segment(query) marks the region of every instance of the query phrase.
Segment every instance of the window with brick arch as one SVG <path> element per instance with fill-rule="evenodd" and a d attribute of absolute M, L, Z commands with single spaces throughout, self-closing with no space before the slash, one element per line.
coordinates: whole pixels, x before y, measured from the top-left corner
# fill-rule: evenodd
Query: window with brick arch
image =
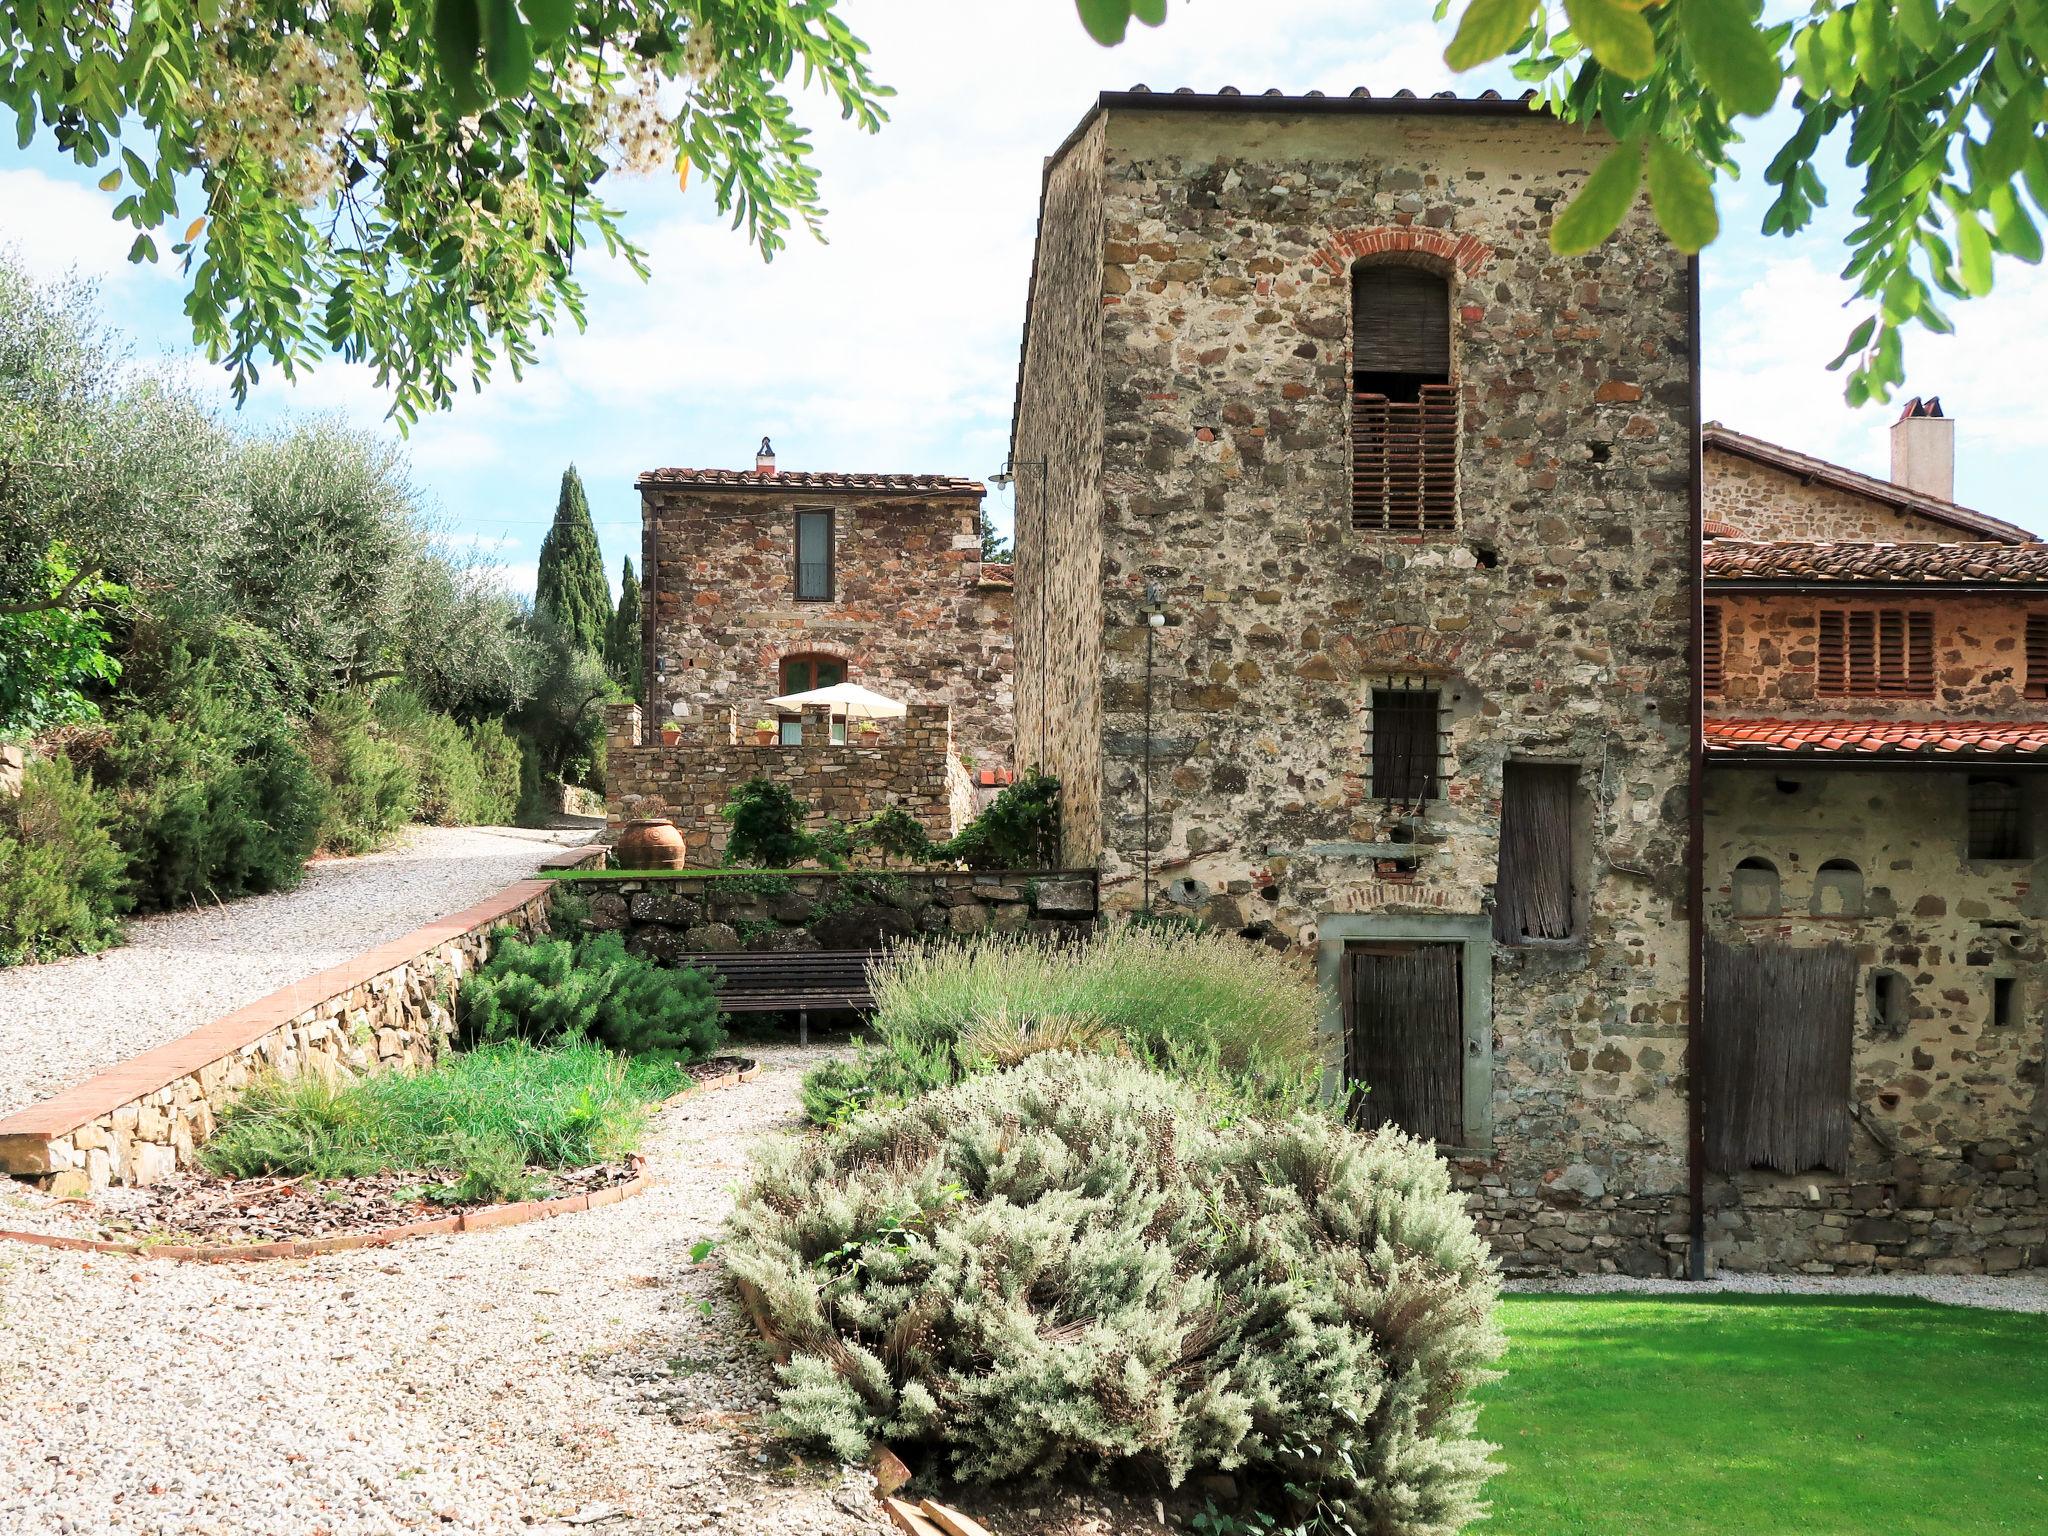
<path fill-rule="evenodd" d="M 819 654 L 796 654 L 783 657 L 780 664 L 780 693 L 785 694 L 799 693 L 846 682 L 846 665 L 843 659 Z"/>
<path fill-rule="evenodd" d="M 1935 678 L 1932 611 L 1879 608 L 1823 609 L 1819 615 L 1817 692 L 1829 697 L 1932 697 Z"/>
<path fill-rule="evenodd" d="M 1450 289 L 1445 277 L 1418 267 L 1359 263 L 1351 273 L 1353 406 L 1352 415 L 1352 526 L 1357 531 L 1400 534 L 1448 533 L 1456 529 L 1457 398 L 1451 376 Z"/>

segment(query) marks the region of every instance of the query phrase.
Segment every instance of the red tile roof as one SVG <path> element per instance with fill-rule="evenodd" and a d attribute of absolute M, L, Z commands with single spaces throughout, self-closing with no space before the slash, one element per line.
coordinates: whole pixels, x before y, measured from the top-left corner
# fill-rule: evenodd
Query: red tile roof
<path fill-rule="evenodd" d="M 796 491 L 850 491 L 887 494 L 932 493 L 982 496 L 986 488 L 981 482 L 963 477 L 941 475 L 780 471 L 768 475 L 746 470 L 659 468 L 643 472 L 636 481 L 636 488 L 683 487 L 743 490 Z"/>
<path fill-rule="evenodd" d="M 1870 499 L 1912 515 L 2003 543 L 2032 543 L 2037 537 L 2025 529 L 1940 498 L 1926 495 L 1888 480 L 1874 477 L 1733 430 L 1712 421 L 1702 431 L 1704 449 L 1726 452 L 1807 480 Z"/>
<path fill-rule="evenodd" d="M 983 562 L 979 569 L 978 584 L 988 587 L 1013 588 L 1015 583 L 1014 566 L 1008 562 Z"/>
<path fill-rule="evenodd" d="M 2024 587 L 2048 586 L 2048 544 L 1952 543 L 1774 542 L 1716 539 L 1704 546 L 1704 571 L 1709 582 L 1822 583 L 1894 585 L 1986 585 Z"/>
<path fill-rule="evenodd" d="M 978 771 L 978 781 L 981 786 L 986 787 L 1008 786 L 1014 783 L 1014 772 L 1006 768 L 984 768 Z"/>
<path fill-rule="evenodd" d="M 1974 757 L 2030 757 L 2048 753 L 2048 721 L 2028 722 L 1958 719 L 1942 721 L 1746 719 L 1709 717 L 1705 723 L 1705 740 L 1710 758 L 1736 756 L 1783 759 L 1857 757 L 1907 758 Z"/>

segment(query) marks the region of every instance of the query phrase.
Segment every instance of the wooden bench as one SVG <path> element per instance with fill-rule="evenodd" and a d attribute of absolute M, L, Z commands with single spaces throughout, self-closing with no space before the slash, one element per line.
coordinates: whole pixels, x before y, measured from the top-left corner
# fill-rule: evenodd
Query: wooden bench
<path fill-rule="evenodd" d="M 864 949 L 676 954 L 667 964 L 708 972 L 726 1013 L 798 1013 L 801 1044 L 808 1044 L 808 1012 L 861 1010 L 873 1007 L 867 967 L 884 952 Z"/>

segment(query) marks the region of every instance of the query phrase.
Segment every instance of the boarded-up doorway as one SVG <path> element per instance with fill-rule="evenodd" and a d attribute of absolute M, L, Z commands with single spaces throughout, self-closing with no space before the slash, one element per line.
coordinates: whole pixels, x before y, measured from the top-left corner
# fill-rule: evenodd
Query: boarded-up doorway
<path fill-rule="evenodd" d="M 1409 942 L 1358 942 L 1346 946 L 1341 983 L 1346 1081 L 1364 1083 L 1369 1090 L 1354 1103 L 1353 1122 L 1365 1128 L 1390 1123 L 1415 1135 L 1453 1146 L 1464 1143 L 1464 1089 L 1463 946 L 1455 943 Z"/>
<path fill-rule="evenodd" d="M 1731 944 L 1711 939 L 1707 945 L 1702 1059 L 1707 1163 L 1717 1173 L 1766 1168 L 1792 1174 L 1821 1168 L 1845 1172 L 1850 1132 L 1849 1112 L 1858 969 L 1853 951 L 1846 945 Z"/>

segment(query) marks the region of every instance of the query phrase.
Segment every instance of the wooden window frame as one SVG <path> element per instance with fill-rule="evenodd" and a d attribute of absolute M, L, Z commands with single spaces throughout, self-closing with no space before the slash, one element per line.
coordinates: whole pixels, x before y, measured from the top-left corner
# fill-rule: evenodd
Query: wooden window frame
<path fill-rule="evenodd" d="M 1934 618 L 1933 610 L 1863 606 L 1822 608 L 1817 617 L 1816 693 L 1822 697 L 1931 698 L 1935 693 Z"/>
<path fill-rule="evenodd" d="M 840 682 L 847 681 L 850 669 L 845 658 L 821 652 L 794 651 L 785 654 L 777 659 L 777 694 L 784 695 L 809 691 L 815 688 L 834 685 L 817 682 L 818 664 L 824 662 L 835 664 L 840 670 Z M 809 662 L 811 681 L 802 688 L 790 686 L 787 669 L 795 662 Z"/>
<path fill-rule="evenodd" d="M 801 602 L 831 602 L 836 595 L 836 508 L 797 508 L 792 515 L 792 559 L 794 600 Z M 824 591 L 817 594 L 807 594 L 803 588 L 802 528 L 806 517 L 821 517 L 825 519 L 825 539 L 826 551 Z"/>

